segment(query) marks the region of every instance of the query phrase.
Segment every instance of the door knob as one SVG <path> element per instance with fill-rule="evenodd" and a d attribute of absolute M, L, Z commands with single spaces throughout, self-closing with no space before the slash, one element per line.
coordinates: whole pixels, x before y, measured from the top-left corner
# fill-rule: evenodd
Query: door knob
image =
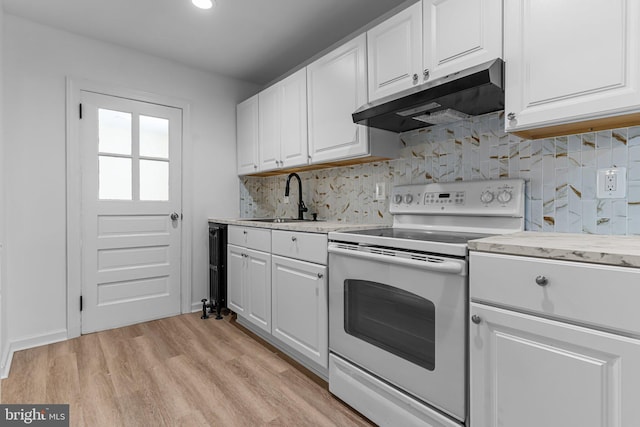
<path fill-rule="evenodd" d="M 174 212 L 172 213 L 171 213 L 170 217 L 172 221 L 175 221 L 179 219 L 180 215 L 178 213 Z"/>
<path fill-rule="evenodd" d="M 540 275 L 542 276 L 537 276 L 535 279 L 536 284 L 537 284 L 540 286 L 544 286 L 548 285 L 548 279 L 544 276 Z"/>

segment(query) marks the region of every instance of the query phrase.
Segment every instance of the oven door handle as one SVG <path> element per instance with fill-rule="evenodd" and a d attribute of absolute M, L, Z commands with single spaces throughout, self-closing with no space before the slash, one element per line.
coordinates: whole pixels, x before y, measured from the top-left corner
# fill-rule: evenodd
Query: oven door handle
<path fill-rule="evenodd" d="M 339 248 L 331 245 L 328 245 L 328 252 L 343 255 L 388 263 L 413 267 L 436 272 L 452 274 L 460 274 L 464 273 L 464 261 L 447 260 L 442 262 L 428 262 L 390 256 Z"/>

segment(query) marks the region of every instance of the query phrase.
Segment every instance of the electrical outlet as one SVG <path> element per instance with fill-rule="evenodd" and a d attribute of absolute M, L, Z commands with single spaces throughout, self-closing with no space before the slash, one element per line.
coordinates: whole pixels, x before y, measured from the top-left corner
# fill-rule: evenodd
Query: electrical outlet
<path fill-rule="evenodd" d="M 615 168 L 598 169 L 597 174 L 597 198 L 601 199 L 606 198 L 624 198 L 626 195 L 626 168 L 621 167 Z"/>
<path fill-rule="evenodd" d="M 604 184 L 604 188 L 605 192 L 611 192 L 616 191 L 617 183 L 617 175 L 609 171 L 609 173 L 605 173 Z"/>

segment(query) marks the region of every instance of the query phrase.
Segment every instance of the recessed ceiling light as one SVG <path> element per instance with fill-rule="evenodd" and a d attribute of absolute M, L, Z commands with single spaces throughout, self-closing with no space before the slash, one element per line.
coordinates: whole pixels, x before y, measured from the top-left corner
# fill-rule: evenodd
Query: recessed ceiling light
<path fill-rule="evenodd" d="M 215 0 L 192 0 L 192 3 L 197 7 L 203 9 L 210 9 L 214 6 L 215 2 Z"/>

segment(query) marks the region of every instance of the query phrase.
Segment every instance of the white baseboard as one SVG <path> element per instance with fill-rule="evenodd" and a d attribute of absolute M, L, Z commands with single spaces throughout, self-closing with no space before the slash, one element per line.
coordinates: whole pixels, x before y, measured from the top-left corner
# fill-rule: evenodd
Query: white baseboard
<path fill-rule="evenodd" d="M 2 359 L 0 362 L 0 378 L 4 379 L 8 377 L 9 375 L 13 354 L 17 351 L 68 340 L 67 329 L 61 329 L 50 333 L 10 341 L 2 355 Z"/>
<path fill-rule="evenodd" d="M 193 312 L 202 311 L 202 303 L 200 302 L 192 302 L 191 309 L 192 314 Z"/>

